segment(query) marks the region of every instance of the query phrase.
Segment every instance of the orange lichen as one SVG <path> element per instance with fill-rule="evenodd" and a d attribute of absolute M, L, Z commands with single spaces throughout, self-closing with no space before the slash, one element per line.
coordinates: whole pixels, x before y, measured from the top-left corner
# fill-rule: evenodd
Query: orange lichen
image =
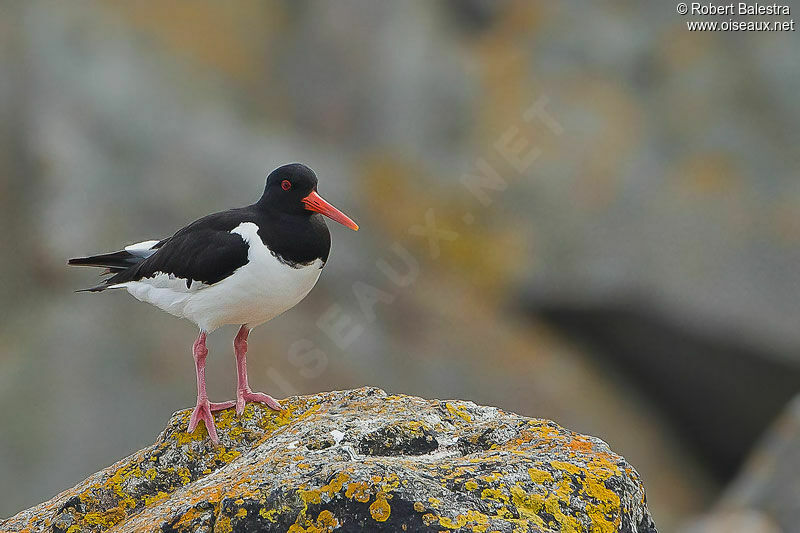
<path fill-rule="evenodd" d="M 368 502 L 370 500 L 371 496 L 369 489 L 369 485 L 365 482 L 354 482 L 349 484 L 345 493 L 345 497 L 364 503 Z"/>
<path fill-rule="evenodd" d="M 577 437 L 564 444 L 564 447 L 575 452 L 579 452 L 585 454 L 591 453 L 592 449 L 592 443 L 589 441 L 581 437 Z"/>

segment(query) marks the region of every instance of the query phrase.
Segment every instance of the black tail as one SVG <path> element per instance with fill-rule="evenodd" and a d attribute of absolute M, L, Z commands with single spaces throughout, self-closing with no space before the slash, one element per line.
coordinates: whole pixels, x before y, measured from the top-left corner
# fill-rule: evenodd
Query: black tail
<path fill-rule="evenodd" d="M 120 272 L 137 264 L 146 258 L 144 256 L 131 254 L 127 251 L 124 250 L 115 252 L 85 257 L 69 259 L 68 265 L 80 266 L 103 267 L 108 269 L 108 273 L 115 273 Z"/>
<path fill-rule="evenodd" d="M 78 258 L 73 258 L 68 260 L 68 265 L 79 266 L 85 266 L 106 268 L 100 275 L 117 274 L 137 265 L 147 257 L 141 255 L 137 255 L 124 250 L 110 253 Z M 75 292 L 99 292 L 109 288 L 114 284 L 108 284 L 109 280 L 108 278 L 101 283 L 95 286 L 85 289 L 81 289 Z"/>

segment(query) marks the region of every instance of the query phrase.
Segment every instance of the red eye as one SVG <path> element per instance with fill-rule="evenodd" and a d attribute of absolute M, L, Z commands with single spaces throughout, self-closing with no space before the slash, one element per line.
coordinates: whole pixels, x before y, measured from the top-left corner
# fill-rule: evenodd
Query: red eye
<path fill-rule="evenodd" d="M 288 180 L 284 180 L 281 182 L 281 186 L 284 191 L 286 191 L 290 190 L 292 186 L 290 181 Z"/>

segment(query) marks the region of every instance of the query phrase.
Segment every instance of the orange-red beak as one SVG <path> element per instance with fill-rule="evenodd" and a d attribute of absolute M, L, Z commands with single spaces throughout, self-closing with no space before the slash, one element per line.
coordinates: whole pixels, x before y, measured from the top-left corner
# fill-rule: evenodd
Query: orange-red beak
<path fill-rule="evenodd" d="M 305 209 L 319 213 L 357 232 L 359 227 L 355 222 L 331 204 L 322 198 L 316 191 L 312 191 L 309 195 L 302 199 Z"/>

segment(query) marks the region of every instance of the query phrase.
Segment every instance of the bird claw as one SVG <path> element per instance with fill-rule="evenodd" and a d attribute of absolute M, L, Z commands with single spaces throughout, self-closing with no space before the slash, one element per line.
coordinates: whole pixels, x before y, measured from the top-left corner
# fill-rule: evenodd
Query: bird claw
<path fill-rule="evenodd" d="M 206 399 L 202 400 L 198 400 L 197 404 L 192 413 L 188 428 L 188 433 L 193 433 L 202 419 L 204 423 L 210 439 L 215 445 L 219 445 L 220 443 L 216 430 L 212 413 L 214 412 L 232 407 L 237 403 L 234 401 L 229 401 L 217 403 L 212 403 Z"/>
<path fill-rule="evenodd" d="M 246 390 L 241 390 L 237 391 L 236 410 L 237 415 L 241 415 L 243 412 L 247 402 L 257 402 L 265 404 L 270 408 L 279 412 L 282 408 L 279 402 L 272 397 L 266 394 L 252 391 L 248 389 Z"/>

